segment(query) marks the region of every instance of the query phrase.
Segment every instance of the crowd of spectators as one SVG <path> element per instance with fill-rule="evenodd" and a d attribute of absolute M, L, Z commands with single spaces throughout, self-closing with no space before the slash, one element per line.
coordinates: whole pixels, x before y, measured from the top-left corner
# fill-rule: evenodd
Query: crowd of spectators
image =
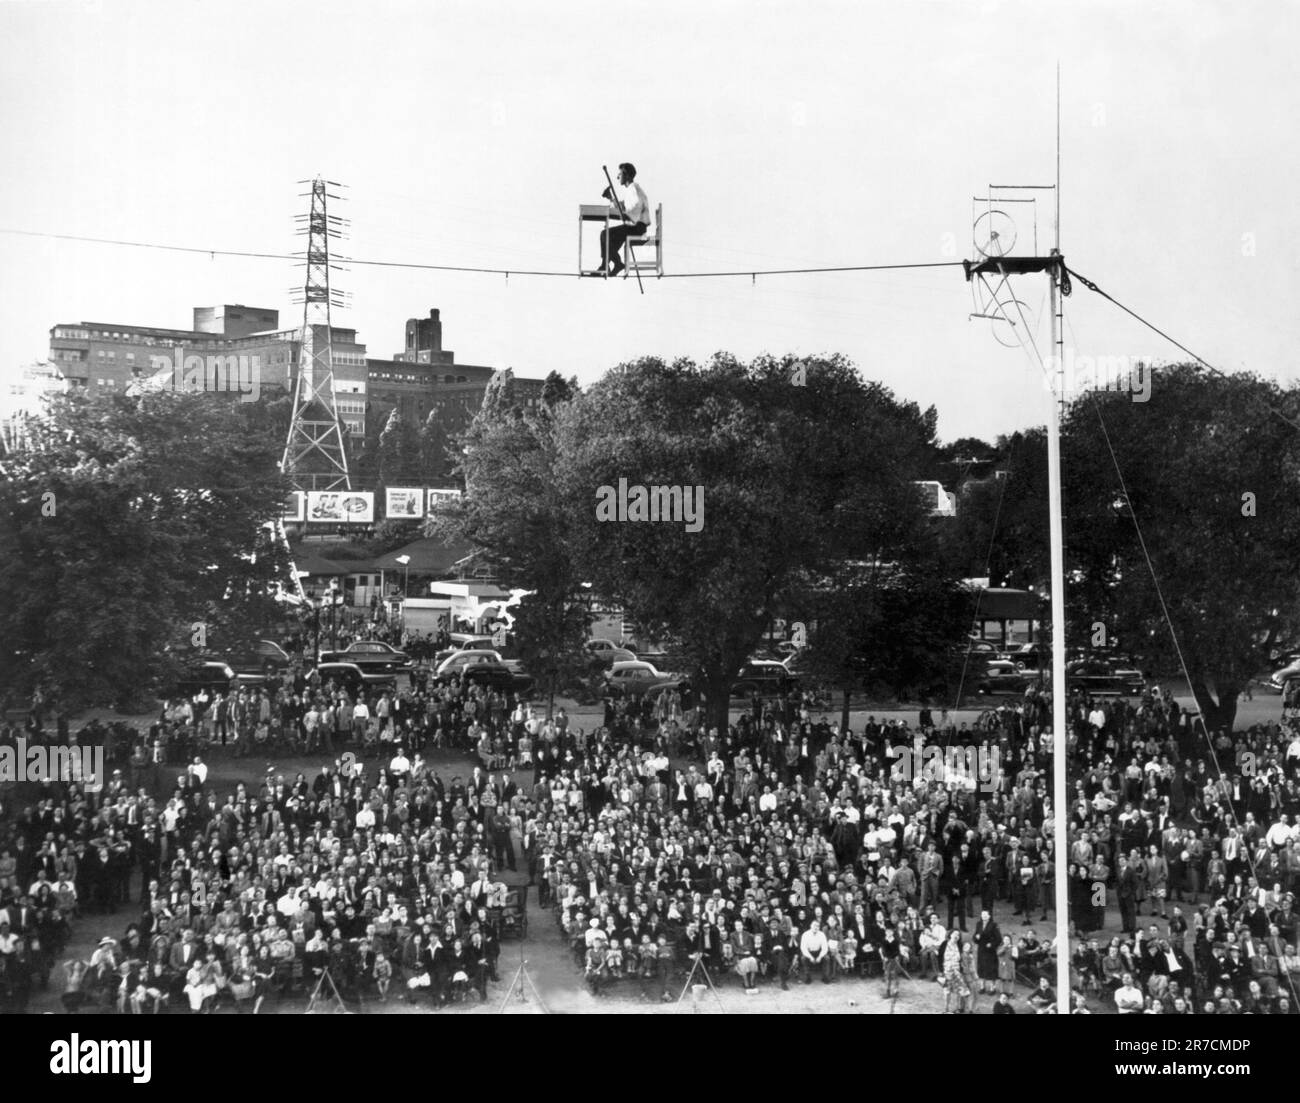
<path fill-rule="evenodd" d="M 974 1011 L 980 992 L 1014 991 L 1017 981 L 1035 986 L 1053 973 L 1052 946 L 1039 941 L 1032 921 L 1049 918 L 1053 892 L 1048 753 L 1036 712 L 1020 708 L 995 731 L 972 732 L 967 726 L 911 730 L 900 722 L 867 722 L 859 732 L 842 732 L 824 719 L 803 718 L 795 701 L 754 708 L 726 732 L 697 730 L 683 739 L 674 722 L 634 730 L 624 739 L 603 728 L 578 757 L 558 737 L 556 754 L 536 767 L 540 808 L 537 874 L 542 904 L 551 906 L 593 993 L 621 980 L 633 981 L 646 999 L 677 999 L 669 981 L 688 976 L 699 959 L 716 985 L 736 976 L 744 990 L 880 977 L 883 995 L 898 996 L 900 979 L 939 981 L 953 1013 Z M 996 767 L 988 777 L 903 770 L 890 748 L 915 748 L 918 736 L 924 743 L 983 748 Z M 682 742 L 697 749 L 692 761 L 680 763 L 670 750 Z M 995 911 L 1018 928 L 1002 932 Z"/>
<path fill-rule="evenodd" d="M 1150 694 L 1140 700 L 1073 698 L 1070 704 L 1070 773 L 1074 794 L 1068 820 L 1073 980 L 1091 1001 L 1108 1003 L 1122 1013 L 1173 1014 L 1296 1014 L 1300 973 L 1295 896 L 1300 880 L 1300 726 L 1292 719 L 1209 734 L 1197 715 L 1184 711 L 1168 694 Z M 1119 935 L 1097 937 L 1118 911 Z"/>
<path fill-rule="evenodd" d="M 923 711 L 917 729 L 891 719 L 844 732 L 791 697 L 758 702 L 724 732 L 706 728 L 691 698 L 653 707 L 611 702 L 594 732 L 499 693 L 412 677 L 412 685 L 351 696 L 306 674 L 294 673 L 221 702 L 171 702 L 100 792 L 53 782 L 31 804 L 0 810 L 0 993 L 8 1009 L 26 1008 L 33 990 L 63 982 L 65 1004 L 147 1011 L 170 1005 L 208 1011 L 222 999 L 257 1008 L 267 996 L 310 992 L 326 971 L 345 996 L 483 1000 L 498 970 L 503 917 L 525 892 L 553 914 L 578 972 L 597 995 L 618 983 L 650 1000 L 676 1000 L 688 975 L 752 991 L 875 977 L 891 999 L 905 982 L 940 984 L 948 1011 L 1027 1011 L 1055 1010 L 1053 947 L 1032 926 L 1053 916 L 1054 881 L 1049 702 L 1033 695 L 957 726 Z M 1068 816 L 1072 978 L 1077 1008 L 1153 1013 L 1295 1013 L 1299 965 L 1294 901 L 1300 850 L 1300 735 L 1293 725 L 1258 727 L 1207 742 L 1171 698 L 1156 692 L 1136 700 L 1071 700 L 1069 751 L 1074 798 Z M 220 793 L 208 784 L 206 760 L 224 745 L 233 753 L 262 726 L 330 763 L 315 776 L 277 774 Z M 83 962 L 60 961 L 76 920 L 126 910 L 128 923 Z M 991 770 L 921 769 L 917 748 L 960 748 Z M 451 749 L 479 763 L 459 776 L 439 776 L 424 756 Z M 64 739 L 65 725 L 46 731 L 39 716 L 25 734 Z M 1097 937 L 1118 916 L 1120 935 Z"/>
<path fill-rule="evenodd" d="M 87 961 L 66 963 L 64 1002 L 147 1012 L 171 1004 L 206 1010 L 225 997 L 257 1007 L 267 995 L 311 989 L 327 968 L 342 992 L 387 998 L 390 984 L 408 998 L 484 998 L 500 952 L 501 918 L 512 900 L 501 871 L 525 871 L 542 907 L 552 909 L 591 988 L 634 977 L 648 998 L 674 998 L 673 987 L 700 960 L 719 983 L 733 973 L 746 990 L 875 974 L 892 997 L 903 979 L 937 978 L 954 1012 L 973 1009 L 978 993 L 1051 976 L 1051 949 L 1030 930 L 1001 933 L 991 915 L 1011 904 L 1023 927 L 1046 916 L 1052 900 L 1048 748 L 1033 710 L 1016 710 L 995 732 L 869 721 L 861 732 L 843 733 L 790 698 L 756 705 L 724 734 L 703 728 L 690 698 L 664 713 L 611 703 L 603 724 L 593 732 L 481 688 L 424 683 L 353 699 L 337 687 L 291 673 L 278 684 L 246 691 L 248 704 L 220 717 L 217 702 L 172 702 L 100 793 L 53 783 L 31 805 L 4 809 L 0 880 L 0 943 L 6 999 L 24 1006 L 33 984 L 44 988 L 79 915 L 129 912 L 121 938 L 106 936 Z M 208 784 L 205 751 L 238 745 L 241 724 L 288 729 L 300 746 L 335 758 L 317 777 L 277 775 L 221 793 Z M 909 775 L 887 751 L 924 741 L 996 749 L 999 767 L 991 778 Z M 447 747 L 478 758 L 472 774 L 443 781 L 422 756 Z"/>

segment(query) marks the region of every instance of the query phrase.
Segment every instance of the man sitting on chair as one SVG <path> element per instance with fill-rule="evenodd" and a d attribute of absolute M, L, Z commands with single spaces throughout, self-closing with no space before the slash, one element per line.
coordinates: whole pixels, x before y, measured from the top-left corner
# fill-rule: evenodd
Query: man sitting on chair
<path fill-rule="evenodd" d="M 601 253 L 604 267 L 610 276 L 617 276 L 625 267 L 621 257 L 622 248 L 627 238 L 644 235 L 648 229 L 649 206 L 647 197 L 642 187 L 635 182 L 636 170 L 631 163 L 620 163 L 617 194 L 607 187 L 601 195 L 611 203 L 611 216 L 620 217 L 618 202 L 622 204 L 622 216 L 626 220 L 620 224 L 611 226 L 601 233 Z M 593 274 L 601 275 L 604 271 Z"/>

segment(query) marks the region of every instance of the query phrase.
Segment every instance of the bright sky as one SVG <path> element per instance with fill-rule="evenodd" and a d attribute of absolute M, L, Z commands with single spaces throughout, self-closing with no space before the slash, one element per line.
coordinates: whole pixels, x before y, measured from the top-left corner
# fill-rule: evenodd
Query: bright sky
<path fill-rule="evenodd" d="M 348 185 L 349 255 L 376 260 L 576 271 L 576 205 L 600 200 L 602 164 L 634 161 L 652 205 L 663 203 L 667 272 L 932 261 L 971 256 L 972 197 L 992 183 L 1051 183 L 1054 173 L 1054 70 L 1062 69 L 1062 243 L 1067 262 L 1215 364 L 1297 382 L 1300 216 L 1297 206 L 1300 24 L 1295 0 L 1142 2 L 662 2 L 277 3 L 261 0 L 14 0 L 0 4 L 0 228 L 284 254 L 297 248 L 292 217 L 306 209 L 296 181 L 319 173 Z M 373 356 L 399 351 L 404 319 L 441 308 L 445 342 L 462 362 L 510 366 L 527 377 L 557 369 L 585 381 L 634 356 L 842 352 L 902 396 L 939 409 L 940 437 L 991 436 L 1043 420 L 1046 394 L 1028 356 L 995 343 L 958 269 L 649 283 L 642 298 L 634 284 L 355 267 L 338 279 L 354 300 L 334 324 L 356 328 Z M 286 262 L 197 256 L 0 234 L 0 379 L 46 355 L 50 325 L 87 320 L 189 328 L 192 306 L 233 302 L 280 308 L 283 327 L 301 323 L 287 292 L 302 276 Z M 1076 284 L 1065 342 L 1081 354 L 1175 357 L 1176 351 Z M 1040 321 L 1046 317 L 1044 278 L 1024 277 L 1016 293 Z M 1037 218 L 1040 243 L 1050 242 L 1050 202 Z"/>

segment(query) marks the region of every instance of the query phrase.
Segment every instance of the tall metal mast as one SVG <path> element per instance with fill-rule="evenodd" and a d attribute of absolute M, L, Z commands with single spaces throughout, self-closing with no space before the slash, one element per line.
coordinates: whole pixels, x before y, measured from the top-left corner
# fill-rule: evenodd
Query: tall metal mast
<path fill-rule="evenodd" d="M 1050 344 L 1052 372 L 1048 422 L 1049 511 L 1051 586 L 1052 645 L 1053 782 L 1056 945 L 1056 981 L 1058 1014 L 1068 1015 L 1071 1010 L 1067 862 L 1067 734 L 1065 623 L 1065 583 L 1060 435 L 1060 425 L 1064 394 L 1064 371 L 1061 345 L 1060 252 L 1060 73 L 1057 66 L 1056 173 L 1054 239 L 1052 254 L 1059 264 L 1047 268 L 1050 316 Z"/>
<path fill-rule="evenodd" d="M 968 282 L 979 289 L 974 316 L 994 322 L 994 336 L 1007 347 L 1019 346 L 1047 372 L 1049 403 L 1047 426 L 1049 490 L 1050 585 L 1052 637 L 1053 836 L 1054 840 L 1056 980 L 1058 1014 L 1071 1013 L 1067 838 L 1067 731 L 1065 623 L 1065 582 L 1060 435 L 1065 386 L 1061 343 L 1061 298 L 1071 292 L 1060 245 L 1060 81 L 1058 64 L 1057 74 L 1056 157 L 1056 184 L 989 185 L 988 197 L 975 197 L 974 245 L 980 259 L 963 262 Z M 1050 355 L 1045 363 L 1032 334 L 1026 305 L 1013 295 L 1010 277 L 1041 272 L 1047 276 L 1050 311 Z M 1053 246 L 1044 257 L 1038 250 L 1036 198 L 1026 193 L 1044 190 L 1054 191 Z M 1027 205 L 1033 228 L 1032 247 L 1027 255 L 1014 252 L 1019 230 L 1008 212 L 1013 204 Z"/>

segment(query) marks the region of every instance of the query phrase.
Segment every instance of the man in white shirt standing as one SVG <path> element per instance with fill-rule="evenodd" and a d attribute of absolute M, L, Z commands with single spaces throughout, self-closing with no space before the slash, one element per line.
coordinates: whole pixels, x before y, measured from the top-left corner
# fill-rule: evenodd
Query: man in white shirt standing
<path fill-rule="evenodd" d="M 365 736 L 368 723 L 371 717 L 370 711 L 364 700 L 358 699 L 353 709 L 353 736 L 356 743 L 361 743 Z"/>
<path fill-rule="evenodd" d="M 613 266 L 607 274 L 617 276 L 625 267 L 621 257 L 623 244 L 630 237 L 638 237 L 646 233 L 650 218 L 648 198 L 642 187 L 635 183 L 636 169 L 631 163 L 620 163 L 617 192 L 612 194 L 608 186 L 602 196 L 611 202 L 610 217 L 626 219 L 621 224 L 612 225 L 601 233 L 601 253 L 605 267 Z M 605 273 L 598 272 L 592 274 L 601 275 Z M 620 214 L 619 203 L 623 209 Z"/>

